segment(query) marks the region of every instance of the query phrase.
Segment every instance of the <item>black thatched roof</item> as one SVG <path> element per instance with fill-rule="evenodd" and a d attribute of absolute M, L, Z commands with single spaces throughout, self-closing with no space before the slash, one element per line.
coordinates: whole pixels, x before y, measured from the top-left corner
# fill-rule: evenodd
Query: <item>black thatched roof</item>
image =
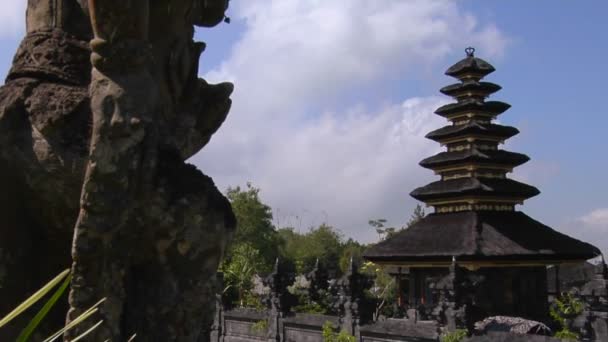
<path fill-rule="evenodd" d="M 484 60 L 473 56 L 468 56 L 455 64 L 448 69 L 445 73 L 446 75 L 458 78 L 463 75 L 470 74 L 475 74 L 483 77 L 495 71 L 495 68 L 490 64 Z"/>
<path fill-rule="evenodd" d="M 446 95 L 454 97 L 458 96 L 463 93 L 470 92 L 476 92 L 484 94 L 486 96 L 498 91 L 503 88 L 496 84 L 489 82 L 480 82 L 473 80 L 466 80 L 463 82 L 450 85 L 444 87 L 440 89 L 440 92 Z"/>
<path fill-rule="evenodd" d="M 519 130 L 513 127 L 494 124 L 485 124 L 473 121 L 463 125 L 448 125 L 433 131 L 427 134 L 426 138 L 439 142 L 444 139 L 474 134 L 477 135 L 507 139 L 519 133 Z"/>
<path fill-rule="evenodd" d="M 452 114 L 456 114 L 465 112 L 474 111 L 481 112 L 493 115 L 498 115 L 506 111 L 511 107 L 509 104 L 499 101 L 484 101 L 477 99 L 473 98 L 469 98 L 458 102 L 449 104 L 442 106 L 435 111 L 436 114 L 446 117 Z"/>
<path fill-rule="evenodd" d="M 374 262 L 410 262 L 435 261 L 450 262 L 453 255 L 461 261 L 485 260 L 490 261 L 573 261 L 590 259 L 600 254 L 599 248 L 560 233 L 520 212 L 471 211 L 443 214 L 430 214 L 409 228 L 369 248 L 364 254 L 364 258 Z"/>
<path fill-rule="evenodd" d="M 525 163 L 529 160 L 529 157 L 523 154 L 502 150 L 480 150 L 476 148 L 466 150 L 447 152 L 441 152 L 423 160 L 418 164 L 423 167 L 432 169 L 444 166 L 454 165 L 471 162 L 503 165 L 513 167 L 521 165 Z"/>
<path fill-rule="evenodd" d="M 448 199 L 456 197 L 469 196 L 483 197 L 483 196 L 507 198 L 522 198 L 526 199 L 537 195 L 541 192 L 537 188 L 511 179 L 503 178 L 456 178 L 458 179 L 443 180 L 430 183 L 422 187 L 416 189 L 409 194 L 420 201 L 426 201 L 436 199 Z"/>

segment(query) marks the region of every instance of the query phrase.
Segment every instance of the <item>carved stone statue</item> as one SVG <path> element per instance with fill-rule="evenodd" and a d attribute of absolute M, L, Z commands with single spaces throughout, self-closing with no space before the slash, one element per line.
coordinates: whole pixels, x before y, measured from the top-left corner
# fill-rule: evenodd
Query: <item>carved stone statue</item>
<path fill-rule="evenodd" d="M 223 20 L 228 0 L 28 0 L 27 33 L 16 54 L 5 85 L 0 88 L 0 246 L 0 314 L 7 312 L 73 261 L 68 322 L 105 296 L 98 317 L 65 335 L 68 341 L 100 320 L 104 321 L 86 341 L 125 341 L 136 332 L 138 341 L 205 341 L 200 331 L 207 331 L 213 317 L 214 301 L 213 284 L 218 264 L 236 224 L 229 202 L 216 188 L 211 179 L 184 161 L 203 148 L 223 122 L 231 105 L 232 84 L 211 85 L 198 77 L 198 62 L 205 45 L 193 41 L 194 26 L 215 26 Z M 17 321 L 6 329 L 0 329 L 0 341 L 13 341 L 23 322 Z M 44 333 L 62 326 L 64 313 L 59 310 L 40 330 Z"/>

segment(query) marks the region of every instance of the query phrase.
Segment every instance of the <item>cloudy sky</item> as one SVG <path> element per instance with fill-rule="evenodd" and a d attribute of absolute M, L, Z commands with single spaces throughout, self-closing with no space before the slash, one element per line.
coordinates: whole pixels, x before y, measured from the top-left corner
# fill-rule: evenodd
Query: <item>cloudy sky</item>
<path fill-rule="evenodd" d="M 201 61 L 201 76 L 214 83 L 226 80 L 235 82 L 234 104 L 230 116 L 207 148 L 190 160 L 213 178 L 221 189 L 251 182 L 262 189 L 262 199 L 274 209 L 275 224 L 303 229 L 326 222 L 352 237 L 368 243 L 378 238 L 367 222 L 371 218 L 385 218 L 394 226 L 405 224 L 417 202 L 408 196 L 411 190 L 436 179 L 432 172 L 418 166 L 419 160 L 441 151 L 439 145 L 424 138 L 426 133 L 446 123 L 432 111 L 449 100 L 438 92 L 439 87 L 455 82 L 442 72 L 463 57 L 466 46 L 475 46 L 477 56 L 489 60 L 498 70 L 487 79 L 504 87 L 494 98 L 512 104 L 513 108 L 500 117 L 501 123 L 518 127 L 521 133 L 505 144 L 507 149 L 528 154 L 533 160 L 516 170 L 512 177 L 536 186 L 543 192 L 518 209 L 562 232 L 593 243 L 608 252 L 608 144 L 605 138 L 608 125 L 608 113 L 603 102 L 608 74 L 607 2 L 602 0 L 566 1 L 396 0 L 232 0 L 228 14 L 233 23 L 197 31 L 197 39 L 209 43 Z M 23 33 L 24 0 L 3 0 L 0 6 L 0 77 L 6 74 L 15 49 Z"/>

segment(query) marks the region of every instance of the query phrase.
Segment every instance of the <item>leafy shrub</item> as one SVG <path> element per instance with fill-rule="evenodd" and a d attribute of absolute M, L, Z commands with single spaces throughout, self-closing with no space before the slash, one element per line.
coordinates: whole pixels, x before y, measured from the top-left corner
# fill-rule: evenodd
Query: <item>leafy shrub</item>
<path fill-rule="evenodd" d="M 252 331 L 260 333 L 267 331 L 268 327 L 268 321 L 266 320 L 259 320 L 251 326 Z"/>
<path fill-rule="evenodd" d="M 576 341 L 579 339 L 579 335 L 567 329 L 563 329 L 557 332 L 556 331 L 555 337 L 558 338 L 566 340 L 572 340 Z"/>
<path fill-rule="evenodd" d="M 550 315 L 552 319 L 558 323 L 561 329 L 555 333 L 555 337 L 563 339 L 578 340 L 580 335 L 570 330 L 566 323 L 566 319 L 572 318 L 582 313 L 584 307 L 582 302 L 569 293 L 563 293 L 561 297 L 557 298 L 550 309 Z"/>
<path fill-rule="evenodd" d="M 327 314 L 327 309 L 320 303 L 315 301 L 311 298 L 310 293 L 311 282 L 303 275 L 298 275 L 295 279 L 294 283 L 287 288 L 289 293 L 295 296 L 297 300 L 298 305 L 296 305 L 291 309 L 295 312 L 301 313 L 320 314 Z"/>
<path fill-rule="evenodd" d="M 466 338 L 468 334 L 468 330 L 464 329 L 457 329 L 453 331 L 446 334 L 442 335 L 441 340 L 441 342 L 458 342 L 462 341 Z"/>
<path fill-rule="evenodd" d="M 323 326 L 322 330 L 323 340 L 325 342 L 354 342 L 357 340 L 354 336 L 343 330 L 336 334 L 336 328 L 330 321 L 326 321 Z"/>

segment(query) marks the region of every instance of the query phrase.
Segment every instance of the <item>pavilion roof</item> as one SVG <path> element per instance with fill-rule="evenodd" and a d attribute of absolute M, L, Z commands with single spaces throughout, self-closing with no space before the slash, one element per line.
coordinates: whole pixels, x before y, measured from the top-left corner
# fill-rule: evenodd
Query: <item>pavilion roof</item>
<path fill-rule="evenodd" d="M 561 233 L 531 218 L 522 212 L 514 211 L 497 212 L 493 211 L 465 211 L 461 212 L 440 214 L 430 214 L 409 228 L 401 231 L 389 239 L 382 241 L 365 251 L 364 258 L 374 262 L 397 263 L 413 263 L 421 261 L 451 261 L 453 256 L 460 261 L 535 262 L 547 264 L 590 259 L 600 254 L 599 249 L 590 244 L 578 240 Z"/>

